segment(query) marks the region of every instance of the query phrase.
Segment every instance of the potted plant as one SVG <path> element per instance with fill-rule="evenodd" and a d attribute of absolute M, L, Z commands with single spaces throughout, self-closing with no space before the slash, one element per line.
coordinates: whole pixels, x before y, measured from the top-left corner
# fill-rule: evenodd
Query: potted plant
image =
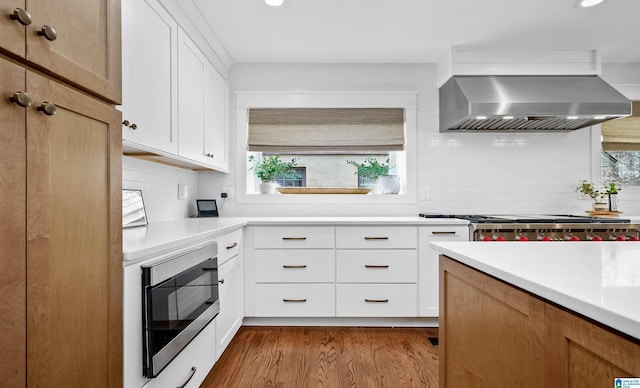
<path fill-rule="evenodd" d="M 592 183 L 585 180 L 581 180 L 575 190 L 589 197 L 593 200 L 593 211 L 608 211 L 608 203 L 606 199 L 608 192 L 606 188 L 598 188 Z"/>
<path fill-rule="evenodd" d="M 379 192 L 382 194 L 397 194 L 400 190 L 400 183 L 398 175 L 389 175 L 390 166 L 388 157 L 385 162 L 380 162 L 372 156 L 368 156 L 362 163 L 358 163 L 352 160 L 347 160 L 347 163 L 356 167 L 356 172 L 353 174 L 371 180 L 370 187 L 377 187 Z"/>
<path fill-rule="evenodd" d="M 249 156 L 249 162 L 253 165 L 248 169 L 253 171 L 257 177 L 261 180 L 260 186 L 260 194 L 274 194 L 277 186 L 276 178 L 283 175 L 286 177 L 296 177 L 299 175 L 293 169 L 296 165 L 296 159 L 292 158 L 290 162 L 285 162 L 277 155 L 266 157 L 264 157 L 262 161 L 257 161 L 253 154 Z"/>

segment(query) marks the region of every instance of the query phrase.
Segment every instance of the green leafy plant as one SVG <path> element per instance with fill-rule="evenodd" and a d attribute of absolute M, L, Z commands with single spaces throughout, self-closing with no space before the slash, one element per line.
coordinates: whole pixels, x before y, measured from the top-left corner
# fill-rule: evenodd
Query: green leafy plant
<path fill-rule="evenodd" d="M 290 162 L 285 162 L 277 155 L 275 155 L 263 158 L 261 162 L 257 161 L 253 154 L 249 156 L 249 162 L 253 165 L 248 169 L 254 172 L 257 177 L 263 182 L 274 181 L 279 177 L 282 176 L 289 178 L 297 178 L 301 175 L 293 169 L 296 167 L 296 159 L 292 158 Z"/>
<path fill-rule="evenodd" d="M 362 163 L 358 163 L 352 160 L 347 160 L 347 164 L 353 165 L 356 169 L 355 175 L 371 179 L 376 179 L 381 176 L 389 174 L 389 159 L 382 163 L 379 162 L 375 157 L 369 156 Z"/>
<path fill-rule="evenodd" d="M 605 198 L 604 197 L 607 193 L 607 189 L 603 187 L 602 188 L 598 188 L 592 183 L 585 180 L 581 180 L 576 188 L 576 192 L 577 191 L 593 199 L 593 200 Z"/>

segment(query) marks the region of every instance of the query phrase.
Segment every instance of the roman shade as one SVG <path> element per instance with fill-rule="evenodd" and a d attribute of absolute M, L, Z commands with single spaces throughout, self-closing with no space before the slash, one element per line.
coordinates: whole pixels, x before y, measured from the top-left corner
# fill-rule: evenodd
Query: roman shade
<path fill-rule="evenodd" d="M 608 121 L 602 124 L 601 128 L 602 136 L 602 148 L 606 151 L 640 151 L 640 102 L 637 101 L 632 104 L 632 116 L 624 118 Z"/>
<path fill-rule="evenodd" d="M 348 151 L 400 151 L 404 149 L 405 140 L 404 127 L 404 110 L 400 108 L 279 108 L 275 109 L 250 109 L 248 124 L 248 150 L 265 152 Z"/>

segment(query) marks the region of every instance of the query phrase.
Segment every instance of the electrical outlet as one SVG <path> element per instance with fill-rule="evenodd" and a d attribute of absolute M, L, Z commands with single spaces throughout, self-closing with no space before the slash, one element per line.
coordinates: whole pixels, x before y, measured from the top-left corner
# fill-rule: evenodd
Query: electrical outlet
<path fill-rule="evenodd" d="M 188 196 L 188 186 L 183 184 L 178 184 L 178 199 L 186 199 Z"/>
<path fill-rule="evenodd" d="M 227 198 L 232 198 L 233 196 L 233 187 L 223 187 L 222 190 L 222 192 L 227 194 Z"/>
<path fill-rule="evenodd" d="M 421 197 L 420 195 L 421 200 L 425 201 L 430 200 L 430 189 L 427 187 L 423 187 L 421 191 Z"/>

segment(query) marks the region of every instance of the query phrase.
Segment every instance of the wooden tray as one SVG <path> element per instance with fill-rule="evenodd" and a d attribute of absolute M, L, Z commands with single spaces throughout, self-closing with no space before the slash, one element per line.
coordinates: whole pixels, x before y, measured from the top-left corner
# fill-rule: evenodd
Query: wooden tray
<path fill-rule="evenodd" d="M 616 217 L 623 213 L 624 212 L 616 211 L 599 211 L 587 210 L 586 213 L 590 215 L 595 217 L 599 216 L 610 217 Z"/>
<path fill-rule="evenodd" d="M 277 191 L 283 194 L 368 194 L 373 189 L 365 188 L 323 188 L 301 187 L 278 187 Z"/>

